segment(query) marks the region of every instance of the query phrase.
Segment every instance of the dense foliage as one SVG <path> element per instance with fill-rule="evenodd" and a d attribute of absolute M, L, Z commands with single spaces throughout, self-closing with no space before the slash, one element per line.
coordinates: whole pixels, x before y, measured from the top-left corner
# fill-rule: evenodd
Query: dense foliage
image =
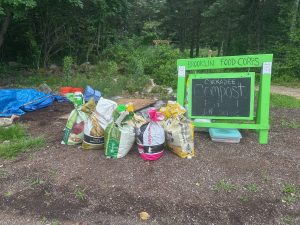
<path fill-rule="evenodd" d="M 280 77 L 300 77 L 300 35 L 299 0 L 0 0 L 0 62 L 5 63 L 12 61 L 34 68 L 48 67 L 52 64 L 62 65 L 65 56 L 72 57 L 73 62 L 77 64 L 88 62 L 99 65 L 108 62 L 117 73 L 128 74 L 138 77 L 143 75 L 153 77 L 157 83 L 175 87 L 174 68 L 176 59 L 180 57 L 196 57 L 206 55 L 211 48 L 213 55 L 229 55 L 259 53 L 274 53 L 275 59 L 275 76 Z M 170 41 L 172 47 L 150 47 L 156 39 Z"/>

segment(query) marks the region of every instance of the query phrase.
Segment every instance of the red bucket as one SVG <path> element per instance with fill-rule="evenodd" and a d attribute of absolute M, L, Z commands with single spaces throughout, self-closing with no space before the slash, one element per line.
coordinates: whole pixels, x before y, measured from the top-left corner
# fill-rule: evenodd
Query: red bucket
<path fill-rule="evenodd" d="M 68 93 L 72 93 L 73 88 L 71 87 L 61 87 L 60 90 L 60 94 L 64 96 L 65 95 Z"/>
<path fill-rule="evenodd" d="M 83 88 L 75 87 L 74 87 L 72 92 L 75 92 L 73 93 L 78 92 L 84 93 L 83 92 Z"/>
<path fill-rule="evenodd" d="M 64 96 L 65 95 L 69 93 L 72 93 L 79 92 L 83 93 L 83 88 L 75 87 L 61 87 L 60 90 L 60 94 Z"/>

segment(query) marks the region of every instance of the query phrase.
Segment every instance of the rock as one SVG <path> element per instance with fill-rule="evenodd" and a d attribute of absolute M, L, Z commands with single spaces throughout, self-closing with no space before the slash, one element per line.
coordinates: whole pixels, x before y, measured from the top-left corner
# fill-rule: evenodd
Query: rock
<path fill-rule="evenodd" d="M 9 140 L 5 140 L 4 142 L 3 140 L 3 144 L 10 144 L 10 141 Z"/>
<path fill-rule="evenodd" d="M 148 220 L 150 217 L 150 216 L 147 212 L 140 212 L 139 215 L 140 219 L 146 221 L 144 220 Z"/>
<path fill-rule="evenodd" d="M 51 64 L 49 67 L 49 71 L 48 69 L 47 74 L 58 74 L 60 71 L 60 67 L 54 64 Z"/>
<path fill-rule="evenodd" d="M 174 94 L 172 93 L 174 92 L 173 89 L 170 87 L 164 89 L 167 91 L 168 95 Z"/>
<path fill-rule="evenodd" d="M 54 64 L 51 64 L 49 67 L 50 70 L 57 70 L 58 68 L 58 66 Z"/>
<path fill-rule="evenodd" d="M 155 84 L 153 79 L 149 79 L 149 83 L 145 86 L 144 91 L 144 92 L 149 93 L 151 93 L 154 87 L 158 86 Z"/>
<path fill-rule="evenodd" d="M 79 71 L 82 72 L 86 72 L 90 70 L 91 66 L 90 62 L 84 62 L 86 63 L 82 63 L 79 67 Z"/>

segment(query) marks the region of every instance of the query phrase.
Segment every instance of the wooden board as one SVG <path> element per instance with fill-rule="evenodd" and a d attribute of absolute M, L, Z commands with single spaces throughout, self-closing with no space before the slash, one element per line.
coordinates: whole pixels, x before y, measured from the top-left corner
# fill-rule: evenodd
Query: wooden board
<path fill-rule="evenodd" d="M 154 105 L 156 101 L 152 99 L 144 99 L 128 98 L 121 98 L 123 99 L 118 99 L 117 102 L 119 104 L 127 104 L 131 102 L 134 106 L 135 111 L 138 111 L 147 107 L 152 106 Z"/>

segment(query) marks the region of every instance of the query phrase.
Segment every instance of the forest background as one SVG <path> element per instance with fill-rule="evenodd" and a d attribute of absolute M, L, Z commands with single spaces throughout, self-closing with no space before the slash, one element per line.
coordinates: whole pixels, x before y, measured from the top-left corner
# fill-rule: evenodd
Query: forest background
<path fill-rule="evenodd" d="M 125 89 L 129 92 L 136 92 L 142 90 L 151 77 L 159 85 L 176 89 L 176 60 L 180 58 L 270 53 L 274 54 L 273 82 L 283 84 L 295 85 L 299 84 L 300 74 L 300 33 L 299 0 L 115 0 L 0 0 L 0 71 L 1 85 L 17 86 L 34 86 L 45 82 L 53 88 L 63 85 L 74 85 L 83 87 L 89 83 L 108 95 L 118 94 Z M 153 40 L 167 40 L 160 43 Z"/>

